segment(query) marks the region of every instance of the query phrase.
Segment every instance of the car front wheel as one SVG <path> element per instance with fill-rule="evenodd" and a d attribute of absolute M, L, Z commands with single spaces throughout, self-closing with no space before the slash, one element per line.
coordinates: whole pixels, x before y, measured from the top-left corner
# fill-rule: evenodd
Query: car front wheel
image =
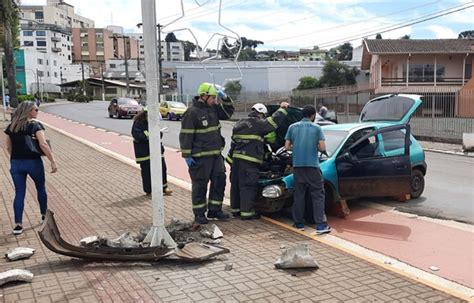
<path fill-rule="evenodd" d="M 411 179 L 411 198 L 414 199 L 419 198 L 423 192 L 425 184 L 424 177 L 423 173 L 418 169 L 414 169 L 412 172 Z"/>

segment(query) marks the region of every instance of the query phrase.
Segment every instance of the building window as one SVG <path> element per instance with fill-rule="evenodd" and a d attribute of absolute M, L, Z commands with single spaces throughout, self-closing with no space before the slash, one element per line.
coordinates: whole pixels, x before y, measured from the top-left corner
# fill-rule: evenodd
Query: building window
<path fill-rule="evenodd" d="M 37 74 L 38 77 L 43 77 L 44 76 L 44 72 L 43 71 L 39 71 L 38 69 Z"/>
<path fill-rule="evenodd" d="M 172 49 L 180 49 L 180 47 L 178 46 L 172 46 Z"/>
<path fill-rule="evenodd" d="M 71 55 L 68 55 L 68 59 L 70 62 L 71 58 Z"/>
<path fill-rule="evenodd" d="M 47 75 L 47 77 L 50 77 L 50 72 L 48 70 Z"/>
<path fill-rule="evenodd" d="M 112 68 L 116 68 L 116 64 L 109 64 L 109 67 Z"/>
<path fill-rule="evenodd" d="M 42 65 L 43 63 L 43 59 L 39 59 L 38 57 L 37 62 L 37 64 Z"/>
<path fill-rule="evenodd" d="M 24 46 L 34 46 L 34 41 L 24 41 Z"/>
<path fill-rule="evenodd" d="M 36 20 L 40 19 L 44 19 L 44 16 L 43 11 L 36 11 L 35 14 L 35 18 Z"/>
<path fill-rule="evenodd" d="M 43 46 L 43 47 L 47 46 L 46 41 L 36 41 L 37 46 Z"/>
<path fill-rule="evenodd" d="M 55 60 L 53 60 L 53 65 L 56 66 L 57 66 L 57 61 Z"/>
<path fill-rule="evenodd" d="M 46 31 L 36 31 L 36 36 L 46 36 Z"/>
<path fill-rule="evenodd" d="M 180 52 L 172 52 L 172 55 L 180 55 Z"/>
<path fill-rule="evenodd" d="M 106 87 L 105 90 L 105 94 L 117 94 L 117 88 L 110 87 Z"/>
<path fill-rule="evenodd" d="M 23 31 L 23 36 L 33 36 L 33 31 Z"/>
<path fill-rule="evenodd" d="M 46 59 L 46 65 L 49 65 L 49 61 L 50 60 Z"/>

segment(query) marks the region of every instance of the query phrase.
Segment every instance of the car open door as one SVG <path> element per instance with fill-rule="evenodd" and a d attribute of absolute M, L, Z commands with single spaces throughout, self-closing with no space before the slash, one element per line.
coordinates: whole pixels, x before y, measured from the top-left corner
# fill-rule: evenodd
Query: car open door
<path fill-rule="evenodd" d="M 370 197 L 397 196 L 410 194 L 411 188 L 411 169 L 409 149 L 410 143 L 410 129 L 409 125 L 396 125 L 379 129 L 368 134 L 362 137 L 353 144 L 336 159 L 336 165 L 338 177 L 339 191 L 342 198 L 360 197 Z M 388 154 L 383 151 L 383 138 L 397 138 L 397 136 L 391 136 L 392 133 L 405 134 L 404 138 L 392 141 L 391 146 L 393 151 Z"/>
<path fill-rule="evenodd" d="M 375 98 L 367 102 L 361 112 L 359 122 L 384 122 L 396 124 L 407 124 L 414 113 L 421 104 L 421 96 L 409 94 L 398 94 L 396 95 L 387 95 Z"/>

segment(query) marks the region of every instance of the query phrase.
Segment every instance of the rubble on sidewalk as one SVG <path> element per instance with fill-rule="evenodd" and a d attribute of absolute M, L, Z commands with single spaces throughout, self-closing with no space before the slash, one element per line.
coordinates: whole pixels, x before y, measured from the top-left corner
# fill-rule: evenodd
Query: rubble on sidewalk
<path fill-rule="evenodd" d="M 18 247 L 8 251 L 5 256 L 10 261 L 14 261 L 22 259 L 26 259 L 30 257 L 34 254 L 35 250 L 36 249 L 24 247 Z"/>
<path fill-rule="evenodd" d="M 34 275 L 30 271 L 21 269 L 14 269 L 4 272 L 0 273 L 0 286 L 10 282 L 31 282 L 33 279 Z"/>
<path fill-rule="evenodd" d="M 309 252 L 309 248 L 308 244 L 300 244 L 293 247 L 284 250 L 281 256 L 275 263 L 275 267 L 279 269 L 309 268 L 319 268 L 317 261 L 313 259 Z"/>
<path fill-rule="evenodd" d="M 80 241 L 80 246 L 75 246 L 68 243 L 62 238 L 54 218 L 54 213 L 48 209 L 45 221 L 39 233 L 40 239 L 46 247 L 56 253 L 72 257 L 92 260 L 113 261 L 156 261 L 163 258 L 176 259 L 191 262 L 197 262 L 206 260 L 218 255 L 231 252 L 228 249 L 204 243 L 209 240 L 213 245 L 221 239 L 212 239 L 223 236 L 222 232 L 214 225 L 207 227 L 195 226 L 190 223 L 182 222 L 178 220 L 174 219 L 169 226 L 170 234 L 178 245 L 176 249 L 169 248 L 164 245 L 153 247 L 144 244 L 138 240 L 143 239 L 150 228 L 142 228 L 139 234 L 134 235 L 128 231 L 115 239 L 110 240 L 106 238 L 98 236 L 92 236 L 84 238 Z M 203 233 L 206 237 L 202 236 Z"/>

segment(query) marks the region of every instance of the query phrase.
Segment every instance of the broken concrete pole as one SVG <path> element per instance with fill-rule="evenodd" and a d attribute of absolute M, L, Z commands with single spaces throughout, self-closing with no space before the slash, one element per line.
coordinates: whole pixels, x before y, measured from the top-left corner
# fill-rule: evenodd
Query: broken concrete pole
<path fill-rule="evenodd" d="M 11 270 L 4 272 L 0 273 L 0 286 L 6 283 L 11 282 L 17 281 L 24 282 L 31 282 L 34 276 L 30 271 L 21 269 L 13 269 L 15 270 Z"/>
<path fill-rule="evenodd" d="M 31 257 L 34 254 L 35 250 L 35 249 L 24 247 L 19 247 L 11 250 L 6 253 L 6 257 L 9 261 L 13 261 L 17 260 L 24 259 Z"/>
<path fill-rule="evenodd" d="M 83 247 L 95 247 L 100 245 L 105 244 L 106 240 L 98 236 L 90 236 L 80 240 L 80 246 Z"/>
<path fill-rule="evenodd" d="M 299 244 L 299 245 L 289 248 L 284 251 L 279 259 L 275 262 L 275 267 L 279 269 L 302 268 L 319 268 L 318 264 L 309 253 L 309 248 L 307 244 Z"/>
<path fill-rule="evenodd" d="M 140 243 L 135 240 L 135 237 L 130 234 L 130 232 L 126 232 L 117 238 L 111 240 L 107 240 L 107 246 L 117 248 L 135 248 L 140 247 Z"/>
<path fill-rule="evenodd" d="M 212 230 L 211 239 L 215 239 L 214 240 L 218 239 L 223 238 L 223 234 L 221 230 L 219 229 L 217 225 L 213 224 L 211 228 L 212 228 Z"/>

